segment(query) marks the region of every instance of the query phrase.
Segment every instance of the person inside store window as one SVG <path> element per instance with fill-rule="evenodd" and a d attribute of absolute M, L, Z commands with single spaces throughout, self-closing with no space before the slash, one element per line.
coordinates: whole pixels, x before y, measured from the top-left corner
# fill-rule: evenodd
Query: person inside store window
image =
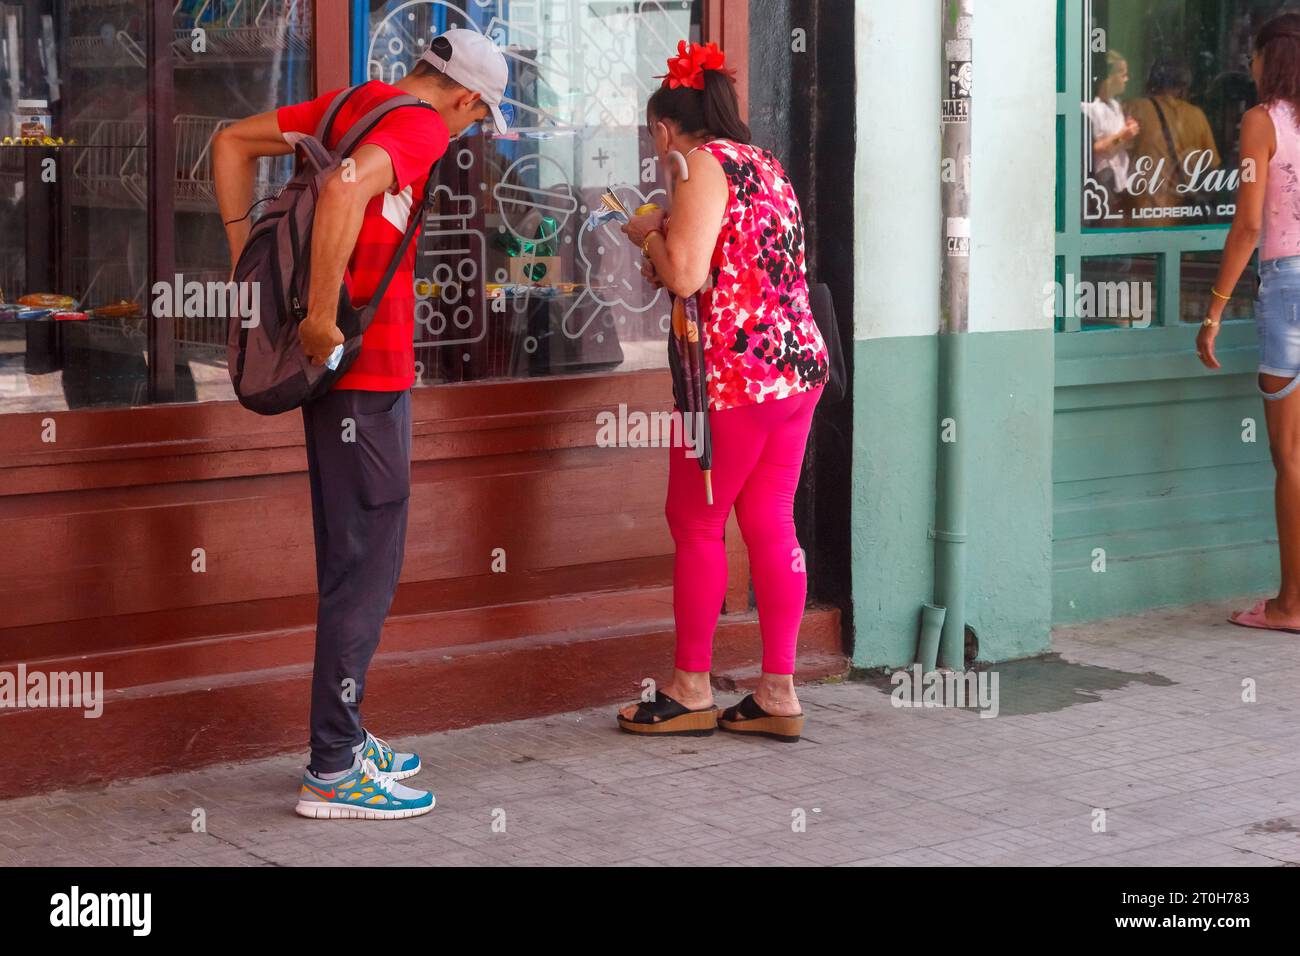
<path fill-rule="evenodd" d="M 1212 304 L 1197 336 L 1197 354 L 1210 370 L 1222 367 L 1214 350 L 1224 311 L 1254 253 L 1258 248 L 1260 285 L 1254 310 L 1259 351 L 1258 381 L 1263 397 L 1271 454 L 1276 473 L 1275 502 L 1280 561 L 1280 583 L 1277 595 L 1231 615 L 1229 621 L 1242 626 L 1300 633 L 1300 391 L 1300 197 L 1300 13 L 1286 13 L 1267 22 L 1255 37 L 1251 68 L 1261 102 L 1244 115 L 1241 131 L 1241 177 L 1234 221 L 1225 242 L 1220 270 L 1212 292 Z"/>
<path fill-rule="evenodd" d="M 368 670 L 397 586 L 403 562 L 411 484 L 411 388 L 415 380 L 414 333 L 416 244 L 412 241 L 363 335 L 358 357 L 328 392 L 303 406 L 319 594 L 310 716 L 311 755 L 295 810 L 313 819 L 388 819 L 417 816 L 433 809 L 434 794 L 395 782 L 421 772 L 418 755 L 398 752 L 363 726 L 360 711 Z M 409 74 L 391 85 L 374 79 L 348 92 L 326 137 L 325 147 L 335 150 L 348 131 L 391 98 L 409 94 L 419 102 L 393 108 L 369 129 L 349 158 L 323 184 L 314 213 L 306 314 L 296 329 L 304 351 L 319 366 L 345 341 L 337 321 L 338 300 L 346 273 L 354 303 L 367 302 L 396 256 L 418 196 L 425 196 L 433 166 L 467 127 L 490 119 L 499 133 L 507 130 L 500 106 L 509 77 L 505 57 L 488 38 L 471 29 L 454 29 L 435 37 Z M 217 195 L 235 264 L 249 236 L 248 216 L 259 157 L 289 154 L 298 137 L 315 134 L 341 90 L 332 90 L 312 100 L 240 120 L 216 135 L 212 146 Z"/>
<path fill-rule="evenodd" d="M 632 218 L 623 231 L 644 255 L 643 275 L 680 299 L 698 296 L 712 444 L 712 505 L 708 501 L 705 473 L 687 440 L 670 442 L 666 516 L 675 544 L 673 605 L 676 637 L 675 672 L 650 698 L 621 709 L 618 725 L 630 733 L 707 735 L 717 728 L 795 741 L 802 732 L 803 716 L 793 682 L 796 641 L 805 606 L 806 573 L 793 522 L 793 506 L 812 418 L 829 372 L 828 352 L 810 309 L 801 210 L 791 182 L 774 154 L 751 143 L 750 131 L 742 120 L 734 82 L 716 45 L 683 44 L 647 105 L 647 122 L 660 160 L 668 166 L 673 153 L 682 156 L 689 173 L 678 181 L 669 217 L 662 210 Z M 720 714 L 714 704 L 710 680 L 714 634 L 727 590 L 728 575 L 724 528 L 734 506 L 749 557 L 763 647 L 761 676 L 756 690 Z"/>
<path fill-rule="evenodd" d="M 1190 69 L 1179 61 L 1164 59 L 1156 61 L 1149 74 L 1145 96 L 1129 101 L 1126 112 L 1140 127 L 1131 147 L 1132 165 L 1129 181 L 1130 220 L 1134 226 L 1179 226 L 1203 224 L 1211 218 L 1214 196 L 1206 187 L 1206 177 L 1222 164 L 1210 124 L 1203 110 L 1186 99 L 1192 80 Z"/>
<path fill-rule="evenodd" d="M 1139 122 L 1126 114 L 1120 100 L 1129 83 L 1129 68 L 1126 60 L 1117 50 L 1109 50 L 1099 65 L 1105 73 L 1097 83 L 1094 100 L 1083 105 L 1084 112 L 1089 121 L 1092 139 L 1092 174 L 1094 179 L 1106 189 L 1110 198 L 1112 211 L 1121 211 L 1129 175 L 1130 163 L 1129 147 L 1141 130 Z"/>

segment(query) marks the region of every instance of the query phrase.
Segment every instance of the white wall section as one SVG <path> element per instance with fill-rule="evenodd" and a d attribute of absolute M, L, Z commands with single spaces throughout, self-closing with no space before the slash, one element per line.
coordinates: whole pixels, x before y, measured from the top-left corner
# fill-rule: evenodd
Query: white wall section
<path fill-rule="evenodd" d="M 940 94 L 939 6 L 931 0 L 859 0 L 856 6 L 858 96 L 856 104 L 855 273 L 855 339 L 934 334 L 938 330 L 939 302 L 940 206 L 938 189 Z"/>
<path fill-rule="evenodd" d="M 1056 4 L 1045 0 L 975 0 L 972 141 L 973 168 L 972 221 L 971 332 L 1047 329 L 1054 323 L 1043 315 L 1044 287 L 1054 280 L 1055 231 L 1056 69 Z"/>
<path fill-rule="evenodd" d="M 860 0 L 856 5 L 858 96 L 855 207 L 855 339 L 934 334 L 938 330 L 942 225 L 939 199 L 941 67 L 940 6 L 935 0 Z M 1053 323 L 1043 316 L 1044 287 L 1054 279 L 1056 5 L 1045 0 L 978 0 L 975 11 L 972 153 L 972 257 L 970 328 L 972 332 L 1045 329 Z"/>

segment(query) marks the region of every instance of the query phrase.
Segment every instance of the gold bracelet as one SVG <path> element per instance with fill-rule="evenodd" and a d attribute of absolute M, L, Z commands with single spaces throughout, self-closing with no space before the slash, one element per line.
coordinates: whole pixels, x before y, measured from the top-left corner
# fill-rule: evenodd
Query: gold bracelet
<path fill-rule="evenodd" d="M 1220 293 L 1212 286 L 1210 290 L 1214 296 L 1226 302 L 1231 300 L 1231 296 L 1224 295 Z"/>
<path fill-rule="evenodd" d="M 649 249 L 649 245 L 651 237 L 659 233 L 658 230 L 654 230 L 647 234 L 641 246 L 641 250 L 644 257 L 648 258 L 650 254 Z"/>

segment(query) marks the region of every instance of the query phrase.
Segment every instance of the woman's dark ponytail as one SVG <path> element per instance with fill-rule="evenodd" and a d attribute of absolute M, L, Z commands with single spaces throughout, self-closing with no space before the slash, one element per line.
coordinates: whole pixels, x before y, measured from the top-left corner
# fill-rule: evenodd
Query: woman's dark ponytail
<path fill-rule="evenodd" d="M 686 134 L 703 134 L 747 144 L 751 142 L 751 131 L 741 117 L 739 102 L 734 81 L 727 72 L 720 70 L 702 70 L 704 89 L 698 90 L 688 87 L 661 87 L 651 95 L 647 107 L 648 115 L 656 120 L 672 120 Z"/>
<path fill-rule="evenodd" d="M 706 127 L 711 134 L 737 142 L 747 144 L 751 142 L 751 131 L 740 115 L 739 102 L 734 80 L 724 72 L 715 70 L 704 70 L 703 75 L 704 80 L 703 101 L 703 115 Z"/>

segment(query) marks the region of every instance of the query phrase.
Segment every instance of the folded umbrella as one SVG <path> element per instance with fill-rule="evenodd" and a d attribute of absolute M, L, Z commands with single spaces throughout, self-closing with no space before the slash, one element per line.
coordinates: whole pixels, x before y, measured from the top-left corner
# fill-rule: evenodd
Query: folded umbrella
<path fill-rule="evenodd" d="M 669 366 L 673 384 L 674 399 L 683 423 L 683 441 L 691 436 L 688 447 L 697 453 L 704 480 L 707 505 L 713 505 L 712 480 L 712 450 L 707 391 L 707 373 L 704 357 L 704 341 L 699 297 L 698 293 L 686 297 L 673 296 L 672 319 L 669 340 Z"/>

